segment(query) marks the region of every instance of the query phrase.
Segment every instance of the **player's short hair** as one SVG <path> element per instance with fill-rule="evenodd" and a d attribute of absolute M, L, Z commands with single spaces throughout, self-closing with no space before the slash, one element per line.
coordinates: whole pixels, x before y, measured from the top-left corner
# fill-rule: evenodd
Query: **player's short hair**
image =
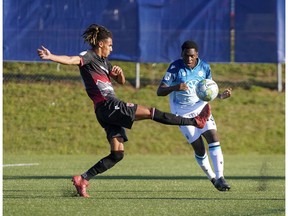
<path fill-rule="evenodd" d="M 196 42 L 189 40 L 188 40 L 184 42 L 181 47 L 183 53 L 184 49 L 193 49 L 193 47 L 196 51 L 197 53 L 198 51 L 198 46 Z"/>
<path fill-rule="evenodd" d="M 96 47 L 98 44 L 98 42 L 102 41 L 108 38 L 112 38 L 112 33 L 107 29 L 103 26 L 95 24 L 91 24 L 84 32 L 82 35 L 84 42 L 86 42 L 92 47 Z"/>

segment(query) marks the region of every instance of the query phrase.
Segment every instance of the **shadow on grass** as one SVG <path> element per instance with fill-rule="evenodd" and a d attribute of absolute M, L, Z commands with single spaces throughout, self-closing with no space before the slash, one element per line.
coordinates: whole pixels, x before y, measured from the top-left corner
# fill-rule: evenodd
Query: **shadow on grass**
<path fill-rule="evenodd" d="M 115 175 L 111 176 L 98 176 L 94 178 L 96 179 L 109 180 L 195 180 L 208 179 L 204 176 L 144 176 L 134 175 L 136 176 L 130 175 L 118 175 L 120 176 Z M 44 176 L 46 175 L 40 176 L 7 176 L 3 175 L 3 180 L 15 180 L 44 179 L 55 179 L 53 180 L 62 179 L 68 179 L 70 180 L 72 176 Z M 225 176 L 225 178 L 229 179 L 238 180 L 285 180 L 285 176 Z"/>
<path fill-rule="evenodd" d="M 21 199 L 29 198 L 29 200 L 34 199 L 49 200 L 54 199 L 58 199 L 62 201 L 63 198 L 67 199 L 96 200 L 100 198 L 102 200 L 168 200 L 198 201 L 200 200 L 207 201 L 223 200 L 236 201 L 285 201 L 285 198 L 282 198 L 282 194 L 277 197 L 270 197 L 265 192 L 260 196 L 250 197 L 238 195 L 236 197 L 235 194 L 239 194 L 239 190 L 233 191 L 237 193 L 232 193 L 233 189 L 227 193 L 228 197 L 219 196 L 217 192 L 222 193 L 218 191 L 211 186 L 211 191 L 216 193 L 209 193 L 206 198 L 194 194 L 195 189 L 173 189 L 168 187 L 161 191 L 152 189 L 138 190 L 134 188 L 126 189 L 117 188 L 106 190 L 97 189 L 97 191 L 90 188 L 88 192 L 91 196 L 89 199 L 84 199 L 77 194 L 75 189 L 70 181 L 72 176 L 49 176 L 3 176 L 4 181 L 15 180 L 69 180 L 69 184 L 59 190 L 51 188 L 47 189 L 43 188 L 40 192 L 32 188 L 18 189 L 3 189 L 4 199 Z M 122 175 L 118 176 L 116 175 L 106 176 L 97 176 L 96 179 L 109 180 L 144 180 L 148 181 L 159 180 L 207 180 L 207 178 L 202 176 L 158 176 Z M 230 181 L 231 179 L 238 180 L 245 180 L 266 181 L 285 180 L 285 176 L 226 176 Z M 196 188 L 196 191 L 202 190 L 200 188 Z M 187 192 L 192 194 L 187 197 Z M 260 191 L 257 187 L 254 191 Z M 277 211 L 283 211 L 281 208 Z"/>
<path fill-rule="evenodd" d="M 225 197 L 175 197 L 166 197 L 162 196 L 158 197 L 138 197 L 140 196 L 134 197 L 110 197 L 112 196 L 105 197 L 94 195 L 88 198 L 84 198 L 79 196 L 75 194 L 65 194 L 61 196 L 45 194 L 46 195 L 39 195 L 29 196 L 29 200 L 36 199 L 40 199 L 44 200 L 45 199 L 49 200 L 52 199 L 58 199 L 60 200 L 64 198 L 73 199 L 79 199 L 88 201 L 92 199 L 97 200 L 101 199 L 102 200 L 184 200 L 182 201 L 187 200 L 187 201 L 191 200 L 200 201 L 198 200 L 209 201 L 214 201 L 218 200 L 221 201 L 225 200 L 230 201 L 285 201 L 285 199 L 283 198 L 268 198 L 261 197 L 251 198 L 245 197 L 241 198 L 233 197 L 234 198 L 229 197 L 225 198 Z M 9 199 L 23 199 L 23 196 L 11 195 L 7 195 L 9 196 L 4 196 L 4 198 Z M 132 193 L 137 193 L 138 195 L 144 192 L 146 195 L 147 191 L 132 191 Z M 284 211 L 282 208 L 278 210 L 276 212 L 280 212 Z M 124 191 L 116 191 L 119 192 L 117 193 L 122 192 L 127 193 Z M 109 193 L 112 191 L 104 191 Z M 264 214 L 259 214 L 262 215 Z"/>

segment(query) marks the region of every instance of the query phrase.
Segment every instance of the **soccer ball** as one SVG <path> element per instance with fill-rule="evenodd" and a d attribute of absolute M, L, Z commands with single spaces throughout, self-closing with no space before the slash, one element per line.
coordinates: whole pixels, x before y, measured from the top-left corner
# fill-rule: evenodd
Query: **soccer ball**
<path fill-rule="evenodd" d="M 196 93 L 199 99 L 205 101 L 210 101 L 214 100 L 217 96 L 219 91 L 218 86 L 216 82 L 210 79 L 204 79 L 200 81 L 199 81 L 196 86 Z"/>

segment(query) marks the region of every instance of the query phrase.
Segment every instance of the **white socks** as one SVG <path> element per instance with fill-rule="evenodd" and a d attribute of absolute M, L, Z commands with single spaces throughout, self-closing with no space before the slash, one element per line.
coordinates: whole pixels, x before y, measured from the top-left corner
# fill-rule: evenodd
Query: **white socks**
<path fill-rule="evenodd" d="M 210 181 L 213 178 L 215 178 L 215 174 L 212 169 L 207 155 L 206 152 L 204 156 L 199 156 L 195 154 L 195 158 L 198 164 L 207 176 L 209 179 Z"/>
<path fill-rule="evenodd" d="M 213 164 L 215 173 L 216 175 L 216 179 L 217 179 L 223 176 L 224 177 L 223 173 L 224 171 L 224 160 L 220 144 L 220 142 L 216 142 L 208 144 L 209 148 L 209 150 L 210 158 Z"/>
<path fill-rule="evenodd" d="M 224 173 L 224 160 L 220 144 L 219 142 L 216 142 L 208 144 L 209 148 L 209 152 L 211 161 L 212 161 L 215 173 L 213 171 L 210 164 L 209 159 L 206 153 L 205 154 L 204 156 L 199 156 L 195 154 L 195 158 L 198 164 L 210 180 L 213 178 L 215 178 L 217 179 L 224 176 L 223 171 Z"/>

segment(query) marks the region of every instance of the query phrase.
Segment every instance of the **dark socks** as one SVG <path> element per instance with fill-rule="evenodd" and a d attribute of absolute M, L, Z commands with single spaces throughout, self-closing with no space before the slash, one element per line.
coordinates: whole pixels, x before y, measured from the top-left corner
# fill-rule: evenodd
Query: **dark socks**
<path fill-rule="evenodd" d="M 124 155 L 124 151 L 111 151 L 111 153 L 107 156 L 103 158 L 92 167 L 86 172 L 80 176 L 89 181 L 92 178 L 98 174 L 102 173 L 111 168 L 117 163 L 123 159 Z"/>
<path fill-rule="evenodd" d="M 179 116 L 177 116 L 171 113 L 161 112 L 163 111 L 158 110 L 155 108 L 153 108 L 154 113 L 152 113 L 152 120 L 153 120 L 160 123 L 168 125 L 196 125 L 196 120 L 195 122 L 194 118 L 186 118 Z"/>

